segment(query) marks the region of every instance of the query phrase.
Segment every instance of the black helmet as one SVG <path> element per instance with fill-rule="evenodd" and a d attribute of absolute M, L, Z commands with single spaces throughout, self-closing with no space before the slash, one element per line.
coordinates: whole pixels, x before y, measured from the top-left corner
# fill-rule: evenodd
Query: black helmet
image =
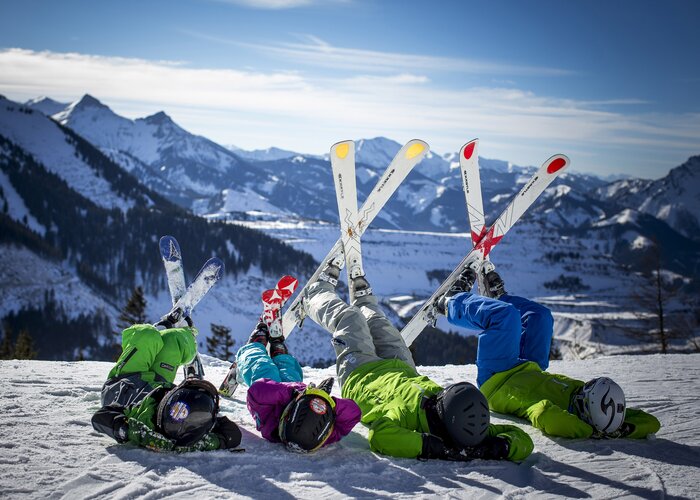
<path fill-rule="evenodd" d="M 295 452 L 304 453 L 315 451 L 324 444 L 333 431 L 335 419 L 335 402 L 325 391 L 310 386 L 300 393 L 287 405 L 280 418 L 278 429 L 280 439 L 288 449 Z"/>
<path fill-rule="evenodd" d="M 487 435 L 490 421 L 490 414 L 486 398 L 475 386 L 467 382 L 462 382 L 451 384 L 438 394 L 436 398 L 435 408 L 445 430 L 452 442 L 459 447 L 471 447 L 480 444 Z"/>
<path fill-rule="evenodd" d="M 188 446 L 193 444 L 210 432 L 216 421 L 219 405 L 219 398 L 218 393 L 213 385 L 205 380 L 195 379 L 187 379 L 164 395 L 159 405 L 157 415 L 157 428 L 167 437 L 175 441 L 177 446 Z"/>

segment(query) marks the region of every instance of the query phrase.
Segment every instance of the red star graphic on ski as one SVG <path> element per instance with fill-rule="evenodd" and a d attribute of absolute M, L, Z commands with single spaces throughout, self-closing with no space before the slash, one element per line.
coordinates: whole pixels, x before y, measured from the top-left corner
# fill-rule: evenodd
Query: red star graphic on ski
<path fill-rule="evenodd" d="M 481 251 L 483 255 L 483 258 L 486 258 L 489 254 L 493 247 L 497 245 L 503 237 L 503 235 L 499 236 L 494 235 L 495 231 L 495 227 L 491 227 L 488 231 L 479 241 L 475 248 L 476 249 Z"/>

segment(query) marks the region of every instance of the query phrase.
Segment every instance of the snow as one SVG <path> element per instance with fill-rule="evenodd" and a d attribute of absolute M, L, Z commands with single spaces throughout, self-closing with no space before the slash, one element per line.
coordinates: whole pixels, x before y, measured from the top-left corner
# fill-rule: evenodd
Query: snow
<path fill-rule="evenodd" d="M 38 222 L 26 206 L 22 198 L 12 185 L 9 178 L 4 172 L 0 171 L 0 187 L 2 190 L 2 197 L 8 202 L 8 213 L 9 217 L 23 224 L 26 216 L 26 224 L 28 228 L 42 236 L 46 234 L 46 228 Z"/>
<path fill-rule="evenodd" d="M 697 471 L 700 460 L 700 437 L 696 425 L 700 404 L 697 381 L 700 374 L 700 354 L 604 357 L 592 361 L 553 361 L 549 370 L 586 380 L 593 374 L 612 377 L 625 388 L 629 404 L 653 413 L 663 425 L 656 437 L 648 440 L 570 440 L 546 437 L 520 420 L 493 415 L 493 421 L 519 425 L 531 435 L 536 445 L 533 454 L 521 464 L 491 461 L 463 463 L 392 458 L 369 452 L 366 429 L 360 424 L 340 442 L 311 455 L 294 455 L 260 437 L 245 406 L 245 388 L 240 386 L 233 400 L 222 400 L 221 412 L 242 427 L 245 453 L 201 452 L 183 455 L 160 454 L 126 445 L 120 445 L 91 429 L 90 417 L 98 409 L 101 386 L 111 365 L 99 362 L 0 361 L 0 376 L 4 381 L 0 395 L 0 461 L 3 465 L 0 490 L 8 498 L 164 498 L 224 498 L 237 497 L 260 498 L 426 498 L 543 498 L 699 498 Z M 474 365 L 422 368 L 418 370 L 442 385 L 476 378 Z M 204 355 L 205 377 L 217 386 L 227 371 L 228 363 Z M 304 368 L 305 381 L 319 382 L 335 370 Z"/>

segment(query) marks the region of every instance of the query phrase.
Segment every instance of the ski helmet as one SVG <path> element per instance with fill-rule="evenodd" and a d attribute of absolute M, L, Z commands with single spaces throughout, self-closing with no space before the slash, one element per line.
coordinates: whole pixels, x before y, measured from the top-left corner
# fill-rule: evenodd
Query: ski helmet
<path fill-rule="evenodd" d="M 606 433 L 610 433 L 618 430 L 624 421 L 626 411 L 625 396 L 621 387 L 611 379 L 606 377 L 600 377 L 589 381 L 576 393 L 573 399 L 573 405 L 580 418 L 599 431 Z"/>
<path fill-rule="evenodd" d="M 488 434 L 490 419 L 489 407 L 486 398 L 474 385 L 467 382 L 460 382 L 448 386 L 439 393 L 436 398 L 435 408 L 444 428 L 452 442 L 456 445 L 462 447 L 469 447 L 479 445 Z"/>
<path fill-rule="evenodd" d="M 301 453 L 313 452 L 324 444 L 333 431 L 335 419 L 335 402 L 325 391 L 312 387 L 307 387 L 304 391 L 299 393 L 285 408 L 279 422 L 278 431 L 280 439 L 290 451 Z"/>
<path fill-rule="evenodd" d="M 205 380 L 195 379 L 187 379 L 166 393 L 159 405 L 157 415 L 157 427 L 167 437 L 175 441 L 177 446 L 188 446 L 193 444 L 210 432 L 216 421 L 219 405 L 219 398 L 218 393 L 213 385 Z"/>

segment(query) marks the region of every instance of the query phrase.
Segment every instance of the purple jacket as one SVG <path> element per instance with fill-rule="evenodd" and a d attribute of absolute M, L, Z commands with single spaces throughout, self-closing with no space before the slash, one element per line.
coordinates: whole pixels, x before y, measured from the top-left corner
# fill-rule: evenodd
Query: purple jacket
<path fill-rule="evenodd" d="M 256 423 L 256 427 L 265 439 L 272 442 L 280 442 L 278 431 L 279 420 L 286 406 L 293 398 L 295 391 L 302 391 L 306 388 L 306 384 L 299 382 L 278 382 L 263 378 L 253 383 L 249 388 L 247 394 L 247 406 Z M 332 397 L 336 403 L 335 412 L 336 416 L 334 428 L 324 446 L 336 442 L 349 433 L 352 429 L 361 420 L 361 410 L 354 400 Z"/>

